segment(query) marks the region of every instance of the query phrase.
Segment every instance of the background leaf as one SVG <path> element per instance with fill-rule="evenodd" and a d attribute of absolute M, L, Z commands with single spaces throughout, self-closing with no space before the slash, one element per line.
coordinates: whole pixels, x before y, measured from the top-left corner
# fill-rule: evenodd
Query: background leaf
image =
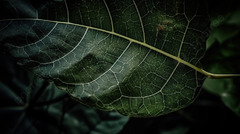
<path fill-rule="evenodd" d="M 240 49 L 239 45 L 240 41 L 240 21 L 238 16 L 240 15 L 240 6 L 234 1 L 229 2 L 231 3 L 221 5 L 227 7 L 225 8 L 231 7 L 224 12 L 220 14 L 214 15 L 219 10 L 213 9 L 211 14 L 212 16 L 210 37 L 209 38 L 207 44 L 209 46 L 208 50 L 206 54 L 205 63 L 205 68 L 209 71 L 215 73 L 240 73 L 239 68 L 240 70 Z M 236 113 L 239 117 L 240 113 L 240 103 L 239 94 L 240 96 L 239 87 L 240 78 L 235 78 L 233 79 L 219 79 L 215 80 L 211 79 L 207 79 L 204 83 L 203 87 L 208 91 L 220 97 L 226 106 Z M 222 22 L 217 25 L 215 25 L 218 21 Z"/>
<path fill-rule="evenodd" d="M 91 133 L 92 134 L 96 133 L 103 134 L 115 134 L 119 133 L 128 120 L 128 117 L 125 117 L 115 112 L 106 112 L 98 111 L 92 108 L 88 108 L 77 103 L 73 101 L 69 97 L 66 93 L 56 88 L 54 84 L 33 76 L 33 74 L 27 72 L 22 70 L 10 61 L 8 57 L 1 55 L 0 60 L 1 64 L 0 67 L 1 75 L 5 77 L 0 77 L 0 115 L 1 119 L 0 124 L 1 125 L 0 129 L 1 133 L 6 134 L 12 133 L 23 134 L 29 133 L 33 134 L 40 133 L 49 133 L 56 134 L 61 133 L 72 134 L 76 134 L 80 133 L 85 134 Z"/>

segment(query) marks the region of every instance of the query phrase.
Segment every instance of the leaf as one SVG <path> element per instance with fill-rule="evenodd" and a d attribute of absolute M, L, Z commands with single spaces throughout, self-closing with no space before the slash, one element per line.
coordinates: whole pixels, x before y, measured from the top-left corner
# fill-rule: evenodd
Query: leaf
<path fill-rule="evenodd" d="M 208 23 L 205 5 L 203 1 L 177 0 L 168 1 L 162 0 L 143 1 L 135 0 L 114 0 L 110 1 L 102 0 L 73 0 L 43 1 L 36 3 L 32 1 L 21 0 L 15 3 L 13 0 L 4 0 L 1 5 L 0 38 L 0 43 L 3 50 L 15 58 L 20 65 L 32 71 L 40 77 L 53 81 L 59 88 L 66 91 L 76 100 L 86 105 L 92 106 L 104 110 L 115 110 L 127 116 L 140 117 L 152 117 L 161 115 L 178 110 L 192 103 L 197 95 L 205 77 L 192 68 L 192 66 L 199 66 L 199 61 L 203 57 L 205 50 L 205 43 L 207 35 Z M 10 13 L 5 16 L 5 12 Z"/>
<path fill-rule="evenodd" d="M 116 112 L 106 112 L 98 111 L 94 109 L 86 107 L 82 105 L 71 100 L 68 95 L 64 92 L 56 88 L 53 84 L 39 78 L 33 77 L 31 73 L 24 71 L 10 61 L 7 57 L 0 55 L 0 60 L 2 64 L 0 66 L 0 73 L 6 75 L 1 77 L 0 78 L 0 117 L 1 133 L 5 134 L 10 133 L 26 134 L 27 133 L 48 133 L 57 134 L 61 133 L 80 134 L 78 133 L 85 134 L 91 133 L 106 134 L 118 134 L 127 122 L 128 121 L 128 117 L 123 116 Z M 11 79 L 10 78 L 6 80 L 10 75 Z"/>

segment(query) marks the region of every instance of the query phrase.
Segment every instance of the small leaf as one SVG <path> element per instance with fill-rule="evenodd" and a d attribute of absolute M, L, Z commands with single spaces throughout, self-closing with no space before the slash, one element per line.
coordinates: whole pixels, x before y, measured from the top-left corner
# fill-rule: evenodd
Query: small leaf
<path fill-rule="evenodd" d="M 207 35 L 208 25 L 208 19 L 204 2 L 199 0 L 192 1 L 188 0 L 178 0 L 168 1 L 156 0 L 152 1 L 126 0 L 114 0 L 110 1 L 102 0 L 89 1 L 83 0 L 64 0 L 43 2 L 39 5 L 23 0 L 16 3 L 12 0 L 4 0 L 1 5 L 0 38 L 0 44 L 4 51 L 8 53 L 17 60 L 18 64 L 32 71 L 40 77 L 53 81 L 59 88 L 66 91 L 76 100 L 84 104 L 104 110 L 115 110 L 127 116 L 142 117 L 152 117 L 161 115 L 178 110 L 192 103 L 197 95 L 205 77 L 190 67 L 185 64 L 189 63 L 198 67 L 200 59 L 204 56 L 205 51 L 205 43 Z M 4 15 L 7 11 L 11 15 Z"/>

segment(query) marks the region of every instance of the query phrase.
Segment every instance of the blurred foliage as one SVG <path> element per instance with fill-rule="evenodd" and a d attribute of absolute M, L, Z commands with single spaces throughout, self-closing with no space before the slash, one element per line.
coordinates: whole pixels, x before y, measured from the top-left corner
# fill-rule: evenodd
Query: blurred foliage
<path fill-rule="evenodd" d="M 156 134 L 191 134 L 214 133 L 240 133 L 238 126 L 240 119 L 240 79 L 207 79 L 204 84 L 203 89 L 199 96 L 193 104 L 182 110 L 166 115 L 154 118 L 146 118 L 144 119 L 124 117 L 115 112 L 105 112 L 86 107 L 76 102 L 63 92 L 57 89 L 54 85 L 32 75 L 32 74 L 21 69 L 5 56 L 0 55 L 0 110 L 0 132 L 4 134 L 28 134 L 26 133 L 37 134 L 47 133 L 56 134 L 122 134 L 143 134 L 147 133 Z M 207 44 L 207 51 L 203 63 L 204 69 L 210 72 L 217 73 L 240 73 L 240 6 L 236 0 L 209 1 L 209 9 L 211 21 L 211 30 Z"/>
<path fill-rule="evenodd" d="M 1 55 L 0 60 L 1 63 L 0 68 L 1 77 L 0 78 L 0 133 L 7 134 L 29 134 L 45 134 L 43 133 L 59 134 L 117 134 L 123 127 L 128 120 L 128 117 L 123 116 L 116 112 L 105 112 L 86 107 L 76 102 L 70 98 L 65 92 L 60 90 L 55 87 L 53 83 L 50 83 L 34 76 L 32 74 L 21 69 L 6 57 Z"/>
<path fill-rule="evenodd" d="M 220 5 L 214 10 L 212 9 L 211 15 L 211 30 L 209 38 L 207 41 L 207 50 L 206 55 L 204 61 L 205 69 L 210 72 L 215 73 L 235 73 L 240 74 L 240 8 L 239 4 L 232 0 L 227 3 L 226 1 Z M 240 78 L 235 78 L 233 79 L 207 79 L 203 86 L 209 92 L 221 97 L 221 98 L 225 105 L 233 111 L 240 117 Z M 224 10 L 216 10 L 220 7 L 224 8 Z"/>

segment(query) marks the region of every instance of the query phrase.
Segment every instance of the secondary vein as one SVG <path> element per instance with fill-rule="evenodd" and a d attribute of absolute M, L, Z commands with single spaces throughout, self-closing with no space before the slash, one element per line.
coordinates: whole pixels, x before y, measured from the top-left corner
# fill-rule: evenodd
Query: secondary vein
<path fill-rule="evenodd" d="M 141 16 L 137 6 L 136 2 L 133 0 L 134 5 L 136 9 L 139 19 L 141 25 L 143 37 L 143 42 L 146 43 L 145 31 L 144 28 Z"/>
<path fill-rule="evenodd" d="M 69 22 L 70 22 L 69 15 L 69 11 L 68 6 L 66 0 L 64 0 L 64 1 L 66 8 L 67 20 Z"/>
<path fill-rule="evenodd" d="M 181 41 L 178 53 L 178 57 L 180 58 L 182 47 L 187 33 L 190 22 L 189 20 L 186 27 L 186 28 L 184 32 L 184 34 Z"/>
<path fill-rule="evenodd" d="M 83 36 L 76 46 L 70 51 L 61 57 L 57 59 L 54 60 L 54 61 L 42 63 L 40 64 L 43 65 L 50 64 L 60 60 L 61 59 L 62 59 L 67 56 L 71 53 L 79 46 L 86 35 L 88 31 L 88 29 L 87 27 L 83 35 Z"/>
<path fill-rule="evenodd" d="M 110 20 L 111 22 L 112 32 L 114 32 L 114 28 L 113 21 L 110 10 L 105 0 L 103 0 L 104 3 L 106 8 L 109 15 Z"/>

